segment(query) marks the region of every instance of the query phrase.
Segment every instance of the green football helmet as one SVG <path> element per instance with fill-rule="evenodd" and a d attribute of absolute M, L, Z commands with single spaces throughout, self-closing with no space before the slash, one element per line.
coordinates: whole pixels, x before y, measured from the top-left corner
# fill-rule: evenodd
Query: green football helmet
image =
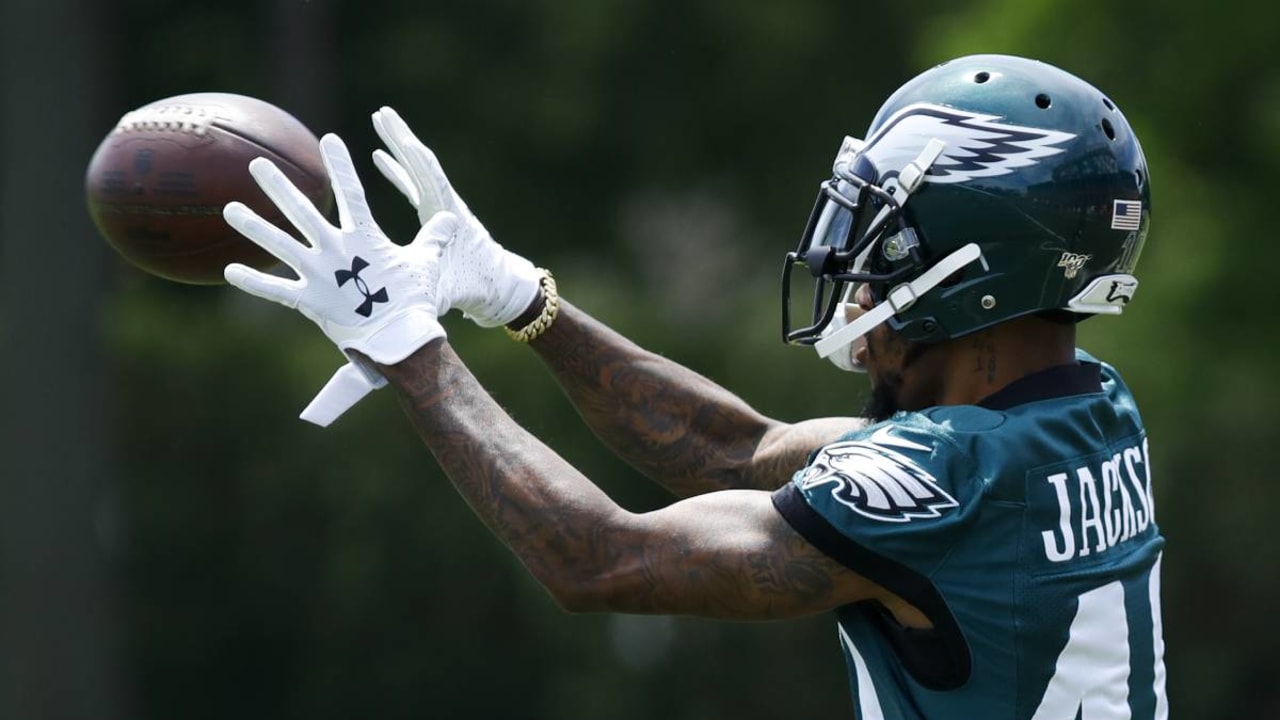
<path fill-rule="evenodd" d="M 909 341 L 934 343 L 956 338 L 1013 318 L 1039 312 L 1069 320 L 1096 314 L 1120 314 L 1138 287 L 1133 272 L 1146 236 L 1151 212 L 1148 169 L 1136 135 L 1116 105 L 1098 89 L 1063 70 L 1032 59 L 980 54 L 943 63 L 910 80 L 889 98 L 872 121 L 865 141 L 846 137 L 836 157 L 832 179 L 824 181 L 799 246 L 786 256 L 783 277 L 783 340 L 817 347 L 819 354 L 850 370 L 847 346 L 884 321 Z M 876 307 L 853 322 L 845 325 L 843 307 L 859 284 L 867 284 Z M 793 328 L 791 302 L 812 281 L 811 324 Z"/>

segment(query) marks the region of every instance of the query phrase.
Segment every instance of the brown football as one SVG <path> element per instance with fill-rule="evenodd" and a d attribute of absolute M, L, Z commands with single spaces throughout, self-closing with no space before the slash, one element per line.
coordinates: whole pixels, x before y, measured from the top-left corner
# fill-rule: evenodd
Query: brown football
<path fill-rule="evenodd" d="M 85 175 L 88 209 L 102 237 L 126 259 L 151 274 L 182 283 L 221 284 L 225 265 L 237 261 L 262 270 L 274 266 L 277 260 L 228 226 L 222 216 L 223 207 L 232 200 L 239 200 L 284 230 L 295 231 L 260 189 L 248 171 L 248 162 L 257 157 L 269 158 L 327 216 L 333 201 L 315 136 L 303 123 L 271 103 L 242 95 L 209 92 L 182 95 L 160 100 L 125 114 L 95 151 Z"/>

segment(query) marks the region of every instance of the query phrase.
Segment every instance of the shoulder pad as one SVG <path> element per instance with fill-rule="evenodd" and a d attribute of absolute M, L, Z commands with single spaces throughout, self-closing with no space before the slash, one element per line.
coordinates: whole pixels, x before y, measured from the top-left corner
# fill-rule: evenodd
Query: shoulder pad
<path fill-rule="evenodd" d="M 937 518 L 941 510 L 957 507 L 957 501 L 941 486 L 933 470 L 939 463 L 938 455 L 944 444 L 938 437 L 896 425 L 881 425 L 860 439 L 845 439 L 821 448 L 808 466 L 797 475 L 795 482 L 806 496 L 819 491 L 826 486 L 835 501 L 870 519 L 889 522 L 905 522 L 915 518 Z"/>

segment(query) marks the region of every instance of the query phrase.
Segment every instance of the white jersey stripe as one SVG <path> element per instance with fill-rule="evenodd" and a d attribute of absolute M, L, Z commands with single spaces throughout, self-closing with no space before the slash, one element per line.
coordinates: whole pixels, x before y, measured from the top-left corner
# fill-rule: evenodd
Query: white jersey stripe
<path fill-rule="evenodd" d="M 858 701 L 861 720 L 886 720 L 866 663 L 843 627 L 838 625 L 841 640 L 851 655 L 857 676 L 858 692 Z"/>
<path fill-rule="evenodd" d="M 1148 580 L 1153 627 L 1153 645 L 1155 660 L 1154 690 L 1156 699 L 1154 715 L 1155 720 L 1168 720 L 1168 701 L 1166 687 L 1166 670 L 1163 657 L 1164 653 L 1164 646 L 1160 600 L 1160 575 L 1162 556 L 1162 552 L 1157 558 L 1150 572 Z"/>

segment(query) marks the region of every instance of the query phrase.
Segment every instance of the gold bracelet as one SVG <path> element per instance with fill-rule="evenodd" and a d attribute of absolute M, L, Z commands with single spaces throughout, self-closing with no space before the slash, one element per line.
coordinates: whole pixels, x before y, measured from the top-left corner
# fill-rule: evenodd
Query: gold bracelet
<path fill-rule="evenodd" d="M 540 289 L 544 299 L 544 303 L 540 314 L 528 324 L 519 330 L 513 330 L 504 326 L 506 333 L 514 340 L 518 342 L 527 343 L 536 338 L 546 331 L 556 319 L 559 309 L 559 299 L 556 283 L 549 270 L 538 268 L 543 275 L 540 281 Z"/>

